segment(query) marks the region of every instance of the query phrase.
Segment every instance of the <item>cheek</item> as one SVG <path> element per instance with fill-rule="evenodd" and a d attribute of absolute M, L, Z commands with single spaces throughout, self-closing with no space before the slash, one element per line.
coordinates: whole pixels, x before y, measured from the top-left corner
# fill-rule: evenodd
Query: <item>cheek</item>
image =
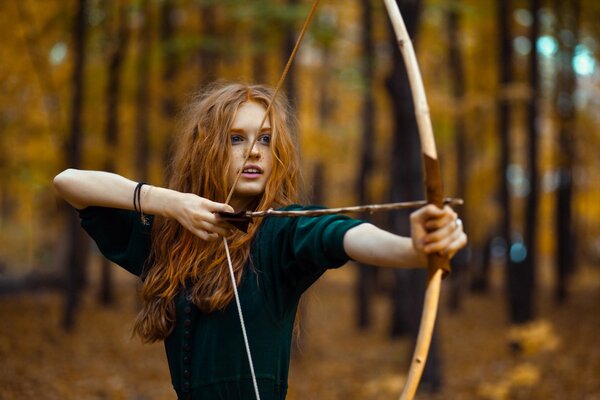
<path fill-rule="evenodd" d="M 239 169 L 239 166 L 241 158 L 235 151 L 231 151 L 228 164 L 228 172 L 230 176 L 230 178 L 236 174 Z"/>
<path fill-rule="evenodd" d="M 267 166 L 269 170 L 269 174 L 271 173 L 274 167 L 274 156 L 271 151 L 268 151 L 265 155 L 265 165 Z"/>
<path fill-rule="evenodd" d="M 245 157 L 245 155 L 241 149 L 235 148 L 231 150 L 230 157 L 230 168 L 237 168 L 244 161 Z"/>

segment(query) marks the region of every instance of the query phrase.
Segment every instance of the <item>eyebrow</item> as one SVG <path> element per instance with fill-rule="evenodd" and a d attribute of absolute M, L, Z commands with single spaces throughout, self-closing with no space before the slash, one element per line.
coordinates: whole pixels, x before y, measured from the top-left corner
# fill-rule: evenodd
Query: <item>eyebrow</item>
<path fill-rule="evenodd" d="M 245 131 L 244 129 L 238 128 L 232 128 L 229 130 L 233 133 L 244 133 Z M 271 128 L 269 127 L 263 127 L 260 131 L 261 133 L 266 132 L 270 132 L 271 130 Z"/>

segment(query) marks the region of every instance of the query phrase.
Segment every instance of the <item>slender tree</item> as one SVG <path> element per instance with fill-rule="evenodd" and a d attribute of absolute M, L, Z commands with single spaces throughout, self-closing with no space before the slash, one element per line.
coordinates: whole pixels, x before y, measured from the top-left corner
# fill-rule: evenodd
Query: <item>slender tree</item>
<path fill-rule="evenodd" d="M 509 208 L 505 216 L 505 236 L 509 251 L 507 259 L 507 288 L 509 317 L 511 322 L 519 324 L 530 321 L 534 316 L 534 272 L 536 248 L 535 243 L 535 231 L 537 224 L 538 185 L 537 168 L 537 100 L 539 90 L 537 68 L 537 56 L 535 48 L 536 39 L 539 35 L 539 20 L 536 12 L 539 5 L 538 0 L 530 0 L 533 22 L 530 32 L 530 37 L 533 43 L 528 72 L 531 95 L 527 107 L 528 115 L 529 143 L 528 150 L 530 191 L 525 211 L 525 232 L 523 244 L 511 244 L 510 217 Z M 503 22 L 500 28 L 503 39 L 507 41 L 505 51 L 512 53 L 510 46 L 510 38 L 506 30 L 510 25 L 509 9 L 506 4 L 499 7 L 499 16 Z M 509 152 L 510 120 L 507 113 L 506 120 L 500 123 L 506 125 L 501 128 L 501 134 L 504 139 L 502 150 L 503 156 Z M 502 99 L 503 107 L 509 107 L 507 99 Z M 509 205 L 510 198 L 503 199 L 503 204 Z M 500 59 L 501 63 L 510 65 L 506 59 Z M 507 175 L 508 164 L 503 171 L 503 176 Z M 510 83 L 510 78 L 501 82 L 505 84 Z M 501 113 L 500 117 L 503 121 L 505 116 Z M 508 185 L 505 179 L 503 184 Z"/>
<path fill-rule="evenodd" d="M 373 164 L 373 156 L 375 136 L 375 112 L 373 90 L 375 52 L 373 37 L 373 17 L 371 0 L 361 0 L 362 18 L 362 40 L 363 78 L 362 123 L 362 142 L 360 148 L 359 174 L 356 184 L 356 191 L 359 204 L 367 204 L 371 201 L 368 192 L 368 182 Z M 364 328 L 370 325 L 371 318 L 370 311 L 370 302 L 375 282 L 375 269 L 371 266 L 360 264 L 358 268 L 357 293 L 357 323 L 360 328 Z M 363 219 L 368 217 L 364 214 Z"/>
<path fill-rule="evenodd" d="M 108 71 L 107 84 L 105 90 L 106 106 L 105 144 L 107 152 L 104 169 L 112 172 L 116 171 L 115 155 L 118 147 L 119 135 L 119 110 L 121 90 L 122 66 L 125 58 L 129 35 L 126 3 L 122 0 L 115 3 L 103 1 L 103 7 L 106 11 L 106 19 L 107 67 Z M 100 290 L 99 291 L 99 299 L 102 304 L 106 305 L 114 303 L 114 294 L 112 288 L 112 272 L 113 268 L 106 258 L 102 257 Z M 110 11 L 117 7 L 116 14 Z"/>
<path fill-rule="evenodd" d="M 297 72 L 296 63 L 292 63 L 285 84 L 285 90 L 291 105 L 293 109 L 297 108 L 298 101 L 297 78 Z M 295 44 L 297 31 L 296 27 L 289 24 L 285 32 L 283 50 L 284 54 L 282 59 L 287 59 L 291 53 Z M 298 7 L 298 0 L 287 0 L 288 7 Z"/>
<path fill-rule="evenodd" d="M 199 79 L 201 84 L 204 85 L 217 79 L 219 58 L 219 54 L 213 40 L 217 37 L 217 5 L 210 3 L 201 3 L 200 8 L 200 35 L 202 39 L 201 44 L 198 50 L 199 68 Z"/>
<path fill-rule="evenodd" d="M 72 79 L 72 103 L 70 120 L 69 137 L 67 144 L 67 164 L 71 167 L 77 168 L 81 166 L 82 153 L 81 149 L 82 135 L 82 124 L 84 85 L 84 69 L 86 58 L 86 50 L 85 45 L 87 37 L 87 11 L 88 5 L 87 0 L 77 0 L 77 9 L 73 21 L 72 36 L 74 57 Z M 80 292 L 85 280 L 85 262 L 88 245 L 88 241 L 83 235 L 76 213 L 69 213 L 68 230 L 69 250 L 68 250 L 63 321 L 63 327 L 69 331 L 74 327 L 76 310 L 78 306 Z"/>
<path fill-rule="evenodd" d="M 446 26 L 448 42 L 448 52 L 453 102 L 459 106 L 454 116 L 454 129 L 457 166 L 457 195 L 464 199 L 467 193 L 466 186 L 469 163 L 467 151 L 465 115 L 460 105 L 464 104 L 465 88 L 465 82 L 464 69 L 461 48 L 460 21 L 459 13 L 460 1 L 455 1 L 449 4 L 446 13 Z M 467 271 L 467 252 L 463 249 L 452 261 L 452 273 L 450 277 L 450 294 L 448 304 L 450 310 L 455 311 L 459 310 Z M 468 216 L 464 211 L 461 216 L 465 229 L 468 225 Z"/>
<path fill-rule="evenodd" d="M 391 161 L 390 192 L 390 201 L 395 202 L 424 197 L 422 178 L 422 161 L 413 102 L 406 67 L 399 51 L 394 51 L 392 72 L 387 81 L 388 90 L 391 97 L 394 126 Z M 425 271 L 417 269 L 405 270 L 399 269 L 394 271 L 396 287 L 392 292 L 392 336 L 407 334 L 415 341 L 418 333 L 427 277 Z M 429 358 L 424 368 L 421 387 L 427 387 L 433 390 L 438 390 L 442 383 L 441 363 L 437 333 L 434 333 L 430 348 Z M 407 30 L 416 47 L 416 36 L 420 20 L 422 1 L 399 0 L 398 4 L 406 23 Z M 393 213 L 391 231 L 408 236 L 410 231 L 408 213 Z M 397 49 L 395 34 L 390 30 L 391 48 Z"/>
<path fill-rule="evenodd" d="M 8 179 L 2 179 L 0 182 L 0 228 L 3 228 L 10 214 L 10 206 L 11 200 L 9 196 L 10 192 Z M 6 177 L 10 176 L 8 172 L 9 168 L 7 163 L 8 155 L 6 151 L 7 146 L 0 137 L 0 175 Z M 5 132 L 5 123 L 3 118 L 0 118 L 0 132 Z"/>
<path fill-rule="evenodd" d="M 147 181 L 148 177 L 149 155 L 149 136 L 151 96 L 150 83 L 151 78 L 150 61 L 152 40 L 151 29 L 152 28 L 150 2 L 147 0 L 141 2 L 142 23 L 140 31 L 138 44 L 139 48 L 139 54 L 137 62 L 136 114 L 135 133 L 135 146 L 136 150 L 135 165 L 136 175 L 140 181 Z"/>
<path fill-rule="evenodd" d="M 265 24 L 263 18 L 255 18 L 252 22 L 251 30 L 252 44 L 253 81 L 259 83 L 265 83 L 267 78 L 267 52 L 265 51 L 267 35 L 267 30 L 268 24 Z M 264 2 L 259 1 L 253 6 L 259 9 L 265 7 Z M 285 53 L 286 48 L 286 44 L 284 41 L 283 51 L 284 53 L 282 58 L 284 61 L 288 57 Z M 259 13 L 252 14 L 261 16 L 259 11 Z"/>
<path fill-rule="evenodd" d="M 318 15 L 315 30 L 315 40 L 320 47 L 321 53 L 321 57 L 319 75 L 320 83 L 318 87 L 317 108 L 317 113 L 319 117 L 319 122 L 321 126 L 325 126 L 330 120 L 331 115 L 335 112 L 336 102 L 333 93 L 331 82 L 332 65 L 334 64 L 334 54 L 333 50 L 335 34 L 332 33 L 336 31 L 336 21 L 333 10 L 324 10 L 327 11 Z"/>
<path fill-rule="evenodd" d="M 512 0 L 497 0 L 497 6 L 499 49 L 499 55 L 498 62 L 499 70 L 500 96 L 498 102 L 498 128 L 500 139 L 500 162 L 498 174 L 500 178 L 500 201 L 501 207 L 504 212 L 502 219 L 501 235 L 506 243 L 506 288 L 508 299 L 509 317 L 512 322 L 517 322 L 517 303 L 519 290 L 517 289 L 520 282 L 517 277 L 518 269 L 510 256 L 510 250 L 512 242 L 512 205 L 507 174 L 510 161 L 509 157 L 510 151 L 510 131 L 511 111 L 509 99 L 505 94 L 506 89 L 513 79 L 512 63 L 513 57 L 510 17 L 512 5 Z"/>
<path fill-rule="evenodd" d="M 556 197 L 555 219 L 556 235 L 556 245 L 555 262 L 557 275 L 555 291 L 555 297 L 558 303 L 562 303 L 567 299 L 569 278 L 574 270 L 576 241 L 572 215 L 573 183 L 572 174 L 575 158 L 575 114 L 574 97 L 576 86 L 576 79 L 572 61 L 574 56 L 575 45 L 578 34 L 581 11 L 581 0 L 574 0 L 569 2 L 555 1 L 554 5 L 555 13 L 558 18 L 560 28 L 572 32 L 574 39 L 568 40 L 560 40 L 559 60 L 555 107 L 558 118 L 558 146 L 556 154 L 559 182 Z"/>
<path fill-rule="evenodd" d="M 526 251 L 525 259 L 514 267 L 514 278 L 520 282 L 513 282 L 511 290 L 518 299 L 512 299 L 512 318 L 514 322 L 525 322 L 534 318 L 534 297 L 535 275 L 537 260 L 537 235 L 539 200 L 539 174 L 538 170 L 539 136 L 539 104 L 540 92 L 538 59 L 536 46 L 540 33 L 539 13 L 540 5 L 540 0 L 530 0 L 530 10 L 532 17 L 532 24 L 530 30 L 530 40 L 532 47 L 529 58 L 528 77 L 531 94 L 527 106 L 528 156 L 528 171 L 530 187 L 525 213 L 524 244 Z"/>
<path fill-rule="evenodd" d="M 160 5 L 159 13 L 160 19 L 160 42 L 162 66 L 162 71 L 161 82 L 162 92 L 160 102 L 162 119 L 170 123 L 175 115 L 177 108 L 176 104 L 175 85 L 180 65 L 178 55 L 174 47 L 175 37 L 175 31 L 174 18 L 175 12 L 173 0 L 163 0 Z M 162 156 L 164 165 L 169 165 L 171 142 L 168 128 L 163 131 L 164 138 L 163 152 Z M 169 171 L 166 170 L 163 179 L 167 182 Z"/>

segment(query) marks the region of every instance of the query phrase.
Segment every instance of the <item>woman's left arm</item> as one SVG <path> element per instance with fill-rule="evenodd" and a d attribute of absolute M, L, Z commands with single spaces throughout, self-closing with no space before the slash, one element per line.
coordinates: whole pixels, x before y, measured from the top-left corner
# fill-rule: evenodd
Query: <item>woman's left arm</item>
<path fill-rule="evenodd" d="M 384 267 L 410 267 L 425 266 L 427 261 L 427 254 L 438 253 L 448 258 L 450 258 L 467 244 L 467 237 L 455 212 L 449 207 L 440 209 L 432 205 L 427 205 L 412 213 L 410 217 L 411 227 L 411 238 L 404 237 L 393 234 L 378 228 L 371 224 L 361 224 L 347 231 L 344 237 L 344 249 L 351 258 L 362 263 Z"/>

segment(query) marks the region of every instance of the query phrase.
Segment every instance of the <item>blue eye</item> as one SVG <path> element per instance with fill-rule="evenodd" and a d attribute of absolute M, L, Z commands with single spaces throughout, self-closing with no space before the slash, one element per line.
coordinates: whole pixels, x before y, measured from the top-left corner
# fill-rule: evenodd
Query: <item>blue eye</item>
<path fill-rule="evenodd" d="M 231 135 L 231 143 L 234 144 L 239 143 L 243 141 L 243 138 L 239 135 Z"/>
<path fill-rule="evenodd" d="M 271 142 L 271 136 L 270 134 L 266 134 L 259 137 L 258 141 L 263 144 L 270 144 Z"/>

